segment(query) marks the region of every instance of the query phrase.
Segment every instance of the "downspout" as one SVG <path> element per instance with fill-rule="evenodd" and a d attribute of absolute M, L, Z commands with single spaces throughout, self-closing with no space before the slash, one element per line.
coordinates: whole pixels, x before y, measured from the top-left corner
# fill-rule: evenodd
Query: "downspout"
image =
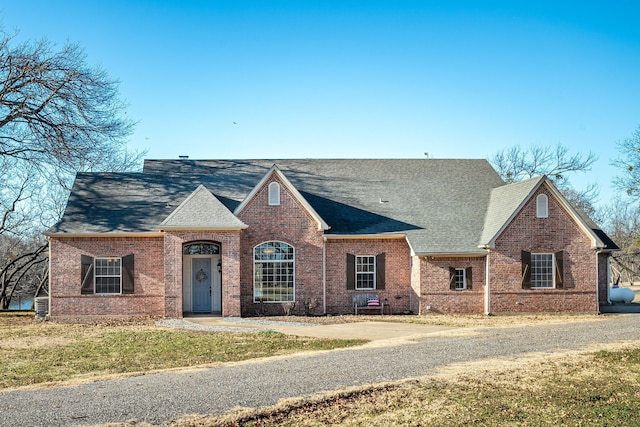
<path fill-rule="evenodd" d="M 485 299 L 484 303 L 485 307 L 485 315 L 491 315 L 490 294 L 490 271 L 489 273 L 490 265 L 490 248 L 486 247 L 485 248 L 488 252 L 485 258 L 486 262 L 485 269 Z"/>
<path fill-rule="evenodd" d="M 607 286 L 607 301 L 610 305 L 611 304 L 610 295 L 611 272 L 610 265 L 611 254 L 606 258 L 607 262 L 607 267 L 606 265 L 607 271 L 607 276 L 606 280 Z"/>
<path fill-rule="evenodd" d="M 603 249 L 597 249 L 596 252 L 596 313 L 600 313 L 599 289 L 599 255 L 603 253 Z M 611 304 L 610 297 L 610 289 L 609 282 L 610 284 L 609 258 L 607 258 L 606 282 L 607 303 Z"/>
<path fill-rule="evenodd" d="M 45 318 L 50 319 L 51 315 L 51 293 L 52 295 L 51 286 L 52 279 L 51 272 L 52 259 L 51 252 L 51 241 L 49 236 L 45 237 L 48 242 L 48 258 L 49 256 L 48 263 L 48 290 L 47 294 L 48 302 L 48 309 Z M 35 298 L 38 295 L 34 295 L 34 304 L 33 308 L 35 309 Z"/>
<path fill-rule="evenodd" d="M 323 314 L 326 315 L 327 313 L 326 289 L 326 245 L 327 241 L 326 237 L 327 236 L 323 237 L 322 256 L 322 273 L 323 295 Z"/>

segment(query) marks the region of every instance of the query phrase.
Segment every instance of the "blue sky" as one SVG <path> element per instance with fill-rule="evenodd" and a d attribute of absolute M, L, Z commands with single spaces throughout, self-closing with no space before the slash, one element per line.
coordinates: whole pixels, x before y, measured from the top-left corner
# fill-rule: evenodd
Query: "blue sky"
<path fill-rule="evenodd" d="M 122 1 L 23 1 L 0 2 L 0 18 L 5 30 L 19 30 L 21 40 L 45 37 L 61 46 L 68 40 L 82 44 L 91 64 L 99 64 L 120 81 L 120 94 L 131 105 L 127 113 L 139 122 L 130 142 L 131 148 L 148 149 L 148 158 L 177 158 L 180 154 L 196 158 L 422 158 L 425 152 L 436 158 L 489 158 L 498 150 L 514 146 L 563 144 L 573 150 L 594 151 L 600 158 L 590 174 L 571 179 L 579 188 L 590 182 L 600 183 L 602 202 L 608 202 L 614 169 L 608 162 L 617 155 L 616 142 L 628 137 L 640 123 L 640 6 L 637 2 L 531 1 L 265 1 Z"/>

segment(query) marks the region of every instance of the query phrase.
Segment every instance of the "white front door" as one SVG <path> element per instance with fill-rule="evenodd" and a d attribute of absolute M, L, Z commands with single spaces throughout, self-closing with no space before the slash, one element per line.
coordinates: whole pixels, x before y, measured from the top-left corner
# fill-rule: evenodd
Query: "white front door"
<path fill-rule="evenodd" d="M 212 267 L 211 258 L 207 257 L 208 258 L 192 258 L 191 278 L 192 288 L 192 310 L 195 312 L 212 312 Z"/>

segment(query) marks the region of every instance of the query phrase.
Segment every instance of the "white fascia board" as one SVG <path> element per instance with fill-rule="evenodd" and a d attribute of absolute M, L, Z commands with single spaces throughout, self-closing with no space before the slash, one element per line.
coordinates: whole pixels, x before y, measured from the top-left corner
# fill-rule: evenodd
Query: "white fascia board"
<path fill-rule="evenodd" d="M 384 239 L 399 239 L 406 238 L 406 234 L 402 233 L 390 233 L 386 234 L 325 234 L 324 237 L 325 240 L 361 240 Z"/>
<path fill-rule="evenodd" d="M 471 253 L 444 253 L 446 252 L 440 253 L 416 253 L 415 255 L 419 257 L 431 257 L 435 258 L 448 257 L 452 258 L 461 257 L 469 257 L 480 258 L 485 257 L 489 254 L 488 250 L 486 253 L 479 253 L 475 252 Z"/>

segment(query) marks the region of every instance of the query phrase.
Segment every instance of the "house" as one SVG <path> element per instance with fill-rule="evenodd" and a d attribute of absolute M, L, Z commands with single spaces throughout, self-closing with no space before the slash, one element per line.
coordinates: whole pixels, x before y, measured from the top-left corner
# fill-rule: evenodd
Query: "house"
<path fill-rule="evenodd" d="M 46 233 L 50 243 L 50 316 L 141 315 L 180 317 L 192 313 L 215 313 L 224 316 L 295 313 L 330 314 L 353 313 L 353 294 L 374 293 L 385 303 L 385 313 L 459 313 L 598 312 L 608 299 L 609 257 L 618 247 L 582 212 L 574 209 L 546 176 L 506 185 L 486 160 L 395 159 L 329 160 L 147 160 L 141 173 L 78 173 L 62 220 Z"/>

